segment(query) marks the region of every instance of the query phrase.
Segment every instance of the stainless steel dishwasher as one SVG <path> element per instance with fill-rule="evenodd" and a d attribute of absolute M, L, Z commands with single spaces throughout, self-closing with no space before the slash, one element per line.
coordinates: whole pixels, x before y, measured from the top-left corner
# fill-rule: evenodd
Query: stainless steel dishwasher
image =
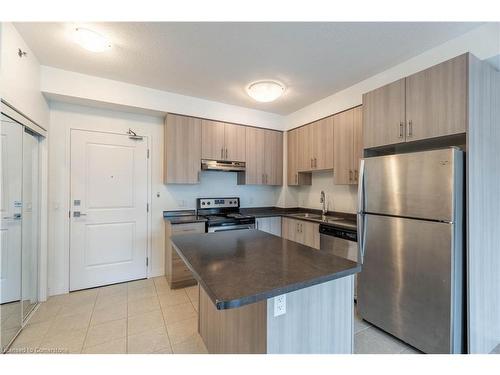
<path fill-rule="evenodd" d="M 359 261 L 358 260 L 357 232 L 354 230 L 321 224 L 319 228 L 320 234 L 320 251 L 330 252 L 335 255 L 355 262 Z M 354 299 L 357 300 L 357 275 L 355 275 L 354 288 Z"/>

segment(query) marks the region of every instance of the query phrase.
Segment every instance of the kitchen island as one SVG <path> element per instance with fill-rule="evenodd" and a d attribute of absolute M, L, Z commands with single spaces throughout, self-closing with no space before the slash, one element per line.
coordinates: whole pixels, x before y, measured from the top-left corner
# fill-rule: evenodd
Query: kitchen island
<path fill-rule="evenodd" d="M 199 311 L 198 330 L 207 348 L 210 353 L 351 353 L 353 344 L 353 275 L 361 270 L 357 263 L 257 230 L 238 230 L 224 232 L 171 236 L 172 245 L 199 283 Z M 285 308 L 278 308 L 284 299 Z"/>

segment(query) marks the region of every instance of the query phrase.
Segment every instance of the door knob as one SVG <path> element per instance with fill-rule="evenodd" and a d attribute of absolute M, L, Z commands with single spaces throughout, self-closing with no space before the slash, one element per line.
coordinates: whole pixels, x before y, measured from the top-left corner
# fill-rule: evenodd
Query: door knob
<path fill-rule="evenodd" d="M 88 214 L 82 213 L 79 211 L 74 211 L 73 216 L 74 217 L 88 216 L 86 215 Z"/>
<path fill-rule="evenodd" d="M 17 214 L 13 214 L 13 216 L 10 216 L 2 217 L 2 219 L 7 220 L 17 220 L 21 219 L 22 215 L 19 213 L 15 213 Z"/>

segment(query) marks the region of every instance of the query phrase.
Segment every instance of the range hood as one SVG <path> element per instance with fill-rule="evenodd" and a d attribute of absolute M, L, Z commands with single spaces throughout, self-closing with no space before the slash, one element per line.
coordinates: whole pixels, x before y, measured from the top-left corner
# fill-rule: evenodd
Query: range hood
<path fill-rule="evenodd" d="M 204 170 L 225 171 L 228 172 L 240 172 L 245 171 L 245 162 L 231 161 L 207 160 L 202 159 L 201 162 L 201 169 Z"/>

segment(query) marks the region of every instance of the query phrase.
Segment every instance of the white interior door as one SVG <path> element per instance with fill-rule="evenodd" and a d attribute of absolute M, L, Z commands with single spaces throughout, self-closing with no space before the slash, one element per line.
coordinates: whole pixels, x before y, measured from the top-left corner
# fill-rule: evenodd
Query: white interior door
<path fill-rule="evenodd" d="M 123 135 L 77 130 L 71 130 L 71 171 L 70 266 L 70 291 L 142 278 L 147 276 L 146 259 L 147 255 L 148 217 L 147 211 L 148 189 L 147 140 L 130 139 L 127 135 Z"/>
<path fill-rule="evenodd" d="M 21 300 L 21 279 L 22 213 L 22 147 L 23 127 L 2 115 L 0 130 L 1 138 L 0 149 L 1 160 L 0 212 L 0 305 Z"/>

